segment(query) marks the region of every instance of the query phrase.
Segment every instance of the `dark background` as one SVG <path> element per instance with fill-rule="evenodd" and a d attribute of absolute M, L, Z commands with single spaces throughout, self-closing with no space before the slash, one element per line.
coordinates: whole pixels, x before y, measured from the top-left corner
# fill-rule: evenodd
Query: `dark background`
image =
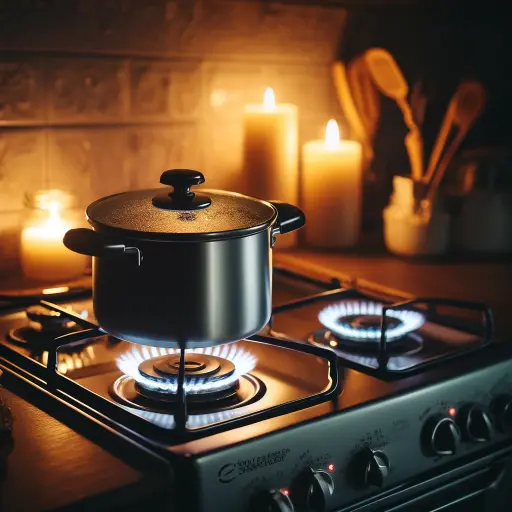
<path fill-rule="evenodd" d="M 421 79 L 423 92 L 427 97 L 427 106 L 424 123 L 422 128 L 426 159 L 434 142 L 451 96 L 460 82 L 465 79 L 477 79 L 485 85 L 487 92 L 487 103 L 485 111 L 468 135 L 460 150 L 479 147 L 509 148 L 512 136 L 512 104 L 510 96 L 512 89 L 512 75 L 509 69 L 511 41 L 511 16 L 506 2 L 448 2 L 411 2 L 408 6 L 394 3 L 362 6 L 355 3 L 348 7 L 349 19 L 340 43 L 339 55 L 342 60 L 349 60 L 369 47 L 376 46 L 386 48 L 394 56 L 405 75 L 410 87 L 417 81 Z M 375 169 L 376 173 L 395 174 L 408 163 L 401 139 L 387 137 L 385 132 L 405 130 L 400 112 L 390 100 L 383 98 L 381 120 L 375 143 L 378 156 L 375 160 L 375 165 L 387 169 Z"/>

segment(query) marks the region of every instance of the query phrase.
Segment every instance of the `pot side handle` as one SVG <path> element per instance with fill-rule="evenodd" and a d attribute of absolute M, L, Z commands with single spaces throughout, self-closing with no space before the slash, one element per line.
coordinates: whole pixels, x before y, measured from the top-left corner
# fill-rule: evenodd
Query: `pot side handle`
<path fill-rule="evenodd" d="M 142 261 L 142 253 L 138 248 L 116 243 L 104 235 L 87 228 L 78 228 L 69 230 L 65 234 L 63 240 L 64 245 L 72 251 L 84 255 L 96 257 L 119 256 L 124 255 L 135 256 L 138 266 L 140 266 Z"/>
<path fill-rule="evenodd" d="M 272 231 L 272 235 L 288 233 L 299 229 L 305 225 L 306 220 L 305 215 L 301 209 L 288 203 L 277 201 L 269 201 L 276 209 L 278 213 L 276 223 Z"/>

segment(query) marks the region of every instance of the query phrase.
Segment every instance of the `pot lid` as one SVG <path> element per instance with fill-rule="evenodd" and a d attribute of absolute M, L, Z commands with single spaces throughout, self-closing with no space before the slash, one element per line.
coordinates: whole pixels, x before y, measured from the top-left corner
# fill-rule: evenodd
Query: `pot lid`
<path fill-rule="evenodd" d="M 99 230 L 106 229 L 116 231 L 119 235 L 152 240 L 173 240 L 188 241 L 225 239 L 246 236 L 267 229 L 277 217 L 277 211 L 270 203 L 233 192 L 202 189 L 200 193 L 190 191 L 192 186 L 204 183 L 204 177 L 200 172 L 186 169 L 166 170 L 161 176 L 160 183 L 174 187 L 170 189 L 164 188 L 132 191 L 113 195 L 100 199 L 89 205 L 86 212 L 90 223 Z"/>

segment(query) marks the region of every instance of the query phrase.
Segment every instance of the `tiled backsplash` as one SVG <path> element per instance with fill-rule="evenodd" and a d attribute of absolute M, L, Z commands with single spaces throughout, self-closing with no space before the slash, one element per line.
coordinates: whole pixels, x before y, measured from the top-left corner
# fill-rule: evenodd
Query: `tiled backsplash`
<path fill-rule="evenodd" d="M 300 107 L 302 138 L 317 136 L 328 118 L 339 114 L 330 79 L 329 65 L 335 52 L 346 14 L 338 7 L 304 5 L 282 2 L 213 0 L 187 1 L 34 1 L 13 2 L 3 9 L 5 31 L 0 37 L 2 54 L 0 68 L 0 213 L 21 208 L 24 191 L 41 185 L 72 187 L 85 202 L 102 195 L 131 188 L 157 186 L 159 173 L 170 166 L 199 167 L 206 173 L 210 185 L 237 188 L 241 170 L 241 117 L 245 103 L 261 101 L 265 87 L 273 86 L 278 100 L 295 103 Z"/>
<path fill-rule="evenodd" d="M 278 101 L 297 103 L 300 113 L 300 133 L 302 141 L 319 136 L 328 118 L 341 115 L 330 78 L 330 64 L 335 54 L 346 17 L 345 10 L 335 6 L 285 2 L 218 0 L 21 0 L 3 3 L 1 9 L 0 60 L 0 232 L 11 229 L 26 191 L 45 186 L 68 188 L 77 193 L 84 205 L 95 198 L 127 189 L 158 186 L 159 174 L 168 167 L 201 168 L 211 186 L 238 189 L 241 181 L 242 134 L 241 129 L 243 108 L 246 103 L 261 102 L 266 86 L 273 86 Z"/>

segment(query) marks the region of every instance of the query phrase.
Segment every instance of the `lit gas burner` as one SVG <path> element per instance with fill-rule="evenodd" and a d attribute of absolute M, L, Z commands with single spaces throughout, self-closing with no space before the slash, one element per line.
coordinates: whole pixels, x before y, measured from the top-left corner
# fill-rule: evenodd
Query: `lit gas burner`
<path fill-rule="evenodd" d="M 235 373 L 235 366 L 229 359 L 222 359 L 214 356 L 195 353 L 187 353 L 185 357 L 184 370 L 185 368 L 185 386 L 189 388 L 194 395 L 202 391 L 195 388 L 199 381 L 212 385 L 216 392 L 231 386 L 233 380 L 229 378 Z M 145 378 L 158 383 L 162 382 L 166 383 L 177 384 L 180 362 L 180 358 L 178 354 L 174 354 L 169 356 L 163 356 L 155 358 L 142 362 L 139 366 L 139 371 Z M 212 390 L 207 389 L 208 392 Z"/>
<path fill-rule="evenodd" d="M 381 334 L 381 324 L 383 304 L 370 301 L 347 301 L 332 304 L 321 310 L 318 317 L 321 324 L 337 337 L 344 341 L 374 344 L 380 340 Z M 403 338 L 421 327 L 425 321 L 425 317 L 420 313 L 410 310 L 387 310 L 386 315 L 387 320 L 386 331 L 386 341 L 392 342 Z"/>
<path fill-rule="evenodd" d="M 185 362 L 184 385 L 188 402 L 193 410 L 206 411 L 239 407 L 251 401 L 264 390 L 262 383 L 249 373 L 255 368 L 256 358 L 236 344 L 231 344 L 203 349 L 186 350 Z M 178 350 L 143 346 L 138 346 L 129 352 L 122 354 L 117 360 L 117 365 L 124 375 L 116 380 L 111 390 L 113 396 L 123 403 L 146 411 L 161 412 L 168 412 L 176 402 L 180 356 Z"/>

